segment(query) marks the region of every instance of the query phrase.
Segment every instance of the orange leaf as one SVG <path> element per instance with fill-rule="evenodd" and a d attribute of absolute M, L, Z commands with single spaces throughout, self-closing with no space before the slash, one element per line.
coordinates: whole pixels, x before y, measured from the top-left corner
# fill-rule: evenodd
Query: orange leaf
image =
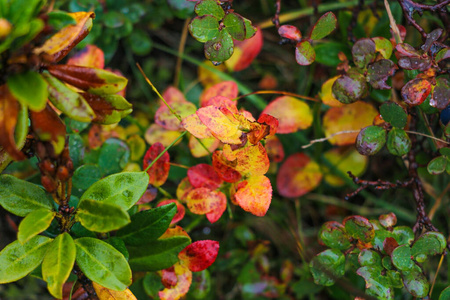
<path fill-rule="evenodd" d="M 209 213 L 217 207 L 217 203 L 219 203 L 223 200 L 221 198 L 226 196 L 222 193 L 217 191 L 213 191 L 204 187 L 194 189 L 187 194 L 186 199 L 187 207 L 192 213 L 201 215 Z"/>
<path fill-rule="evenodd" d="M 272 196 L 272 187 L 270 181 L 267 177 L 263 176 L 253 176 L 239 183 L 237 187 L 237 192 L 233 195 L 238 205 L 243 209 L 257 216 L 264 216 L 269 208 L 271 202 Z"/>
<path fill-rule="evenodd" d="M 187 177 L 184 177 L 180 182 L 177 188 L 176 193 L 177 198 L 180 202 L 184 203 L 186 202 L 186 198 L 187 196 L 194 188 Z"/>
<path fill-rule="evenodd" d="M 159 239 L 168 239 L 174 237 L 186 237 L 190 239 L 190 237 L 185 230 L 181 227 L 177 225 L 176 226 L 172 228 L 168 228 L 166 231 Z"/>
<path fill-rule="evenodd" d="M 192 156 L 197 158 L 206 156 L 213 152 L 219 146 L 220 142 L 219 140 L 214 137 L 213 137 L 197 140 L 197 138 L 192 135 L 189 138 L 189 148 L 191 152 Z M 203 147 L 204 145 L 209 151 L 209 152 Z M 199 143 L 201 142 L 202 144 Z"/>
<path fill-rule="evenodd" d="M 321 172 L 318 164 L 313 161 L 304 153 L 296 153 L 289 156 L 280 168 L 277 177 L 277 188 L 280 195 L 291 198 L 299 197 L 309 192 L 318 186 L 323 176 Z"/>
<path fill-rule="evenodd" d="M 280 162 L 284 160 L 285 155 L 283 146 L 280 141 L 276 135 L 272 136 L 268 136 L 265 140 L 265 148 L 270 161 L 273 162 Z"/>
<path fill-rule="evenodd" d="M 242 41 L 235 41 L 234 54 L 226 61 L 226 65 L 229 70 L 237 72 L 246 69 L 253 61 L 257 57 L 261 50 L 263 45 L 263 39 L 262 30 L 258 28 L 254 36 L 249 39 Z"/>
<path fill-rule="evenodd" d="M 235 151 L 236 159 L 236 165 L 235 169 L 243 175 L 246 176 L 255 176 L 264 174 L 269 170 L 270 162 L 265 149 L 261 142 L 256 145 L 248 145 Z"/>
<path fill-rule="evenodd" d="M 101 49 L 94 45 L 88 45 L 80 51 L 79 51 L 67 61 L 67 65 L 74 65 L 94 68 L 103 69 L 104 67 L 104 53 Z"/>
<path fill-rule="evenodd" d="M 148 144 L 154 144 L 158 142 L 160 142 L 163 146 L 167 147 L 181 135 L 181 132 L 177 131 L 169 131 L 163 128 L 157 124 L 152 124 L 147 130 L 144 137 Z M 180 139 L 175 145 L 179 144 L 182 140 Z"/>
<path fill-rule="evenodd" d="M 168 130 L 182 130 L 183 128 L 178 119 L 170 110 L 166 105 L 162 105 L 155 113 L 155 123 Z M 190 115 L 195 113 L 197 109 L 193 103 L 187 102 L 175 102 L 171 104 L 172 108 L 182 119 Z"/>
<path fill-rule="evenodd" d="M 237 102 L 233 101 L 228 98 L 218 95 L 220 96 L 215 96 L 204 102 L 202 106 L 204 107 L 208 106 L 223 107 L 227 108 L 230 112 L 238 114 L 237 106 Z"/>
<path fill-rule="evenodd" d="M 225 211 L 227 206 L 227 201 L 226 196 L 222 192 L 218 192 L 219 196 L 219 197 L 213 199 L 212 203 L 211 204 L 212 210 L 208 213 L 206 215 L 207 219 L 212 223 L 214 223 L 219 220 Z"/>
<path fill-rule="evenodd" d="M 168 152 L 165 152 L 152 166 L 147 172 L 149 175 L 149 183 L 157 187 L 165 183 L 169 175 L 170 163 L 169 164 L 170 158 Z M 143 169 L 145 170 L 147 167 L 165 148 L 161 143 L 155 143 L 148 149 L 143 159 Z"/>
<path fill-rule="evenodd" d="M 202 271 L 206 269 L 214 263 L 218 254 L 219 248 L 219 242 L 211 240 L 201 240 L 193 243 L 189 245 L 181 251 L 178 255 L 178 257 L 182 263 L 186 265 L 192 272 L 198 272 Z"/>
<path fill-rule="evenodd" d="M 238 88 L 237 84 L 233 81 L 225 81 L 220 83 L 216 84 L 209 88 L 204 91 L 203 92 L 200 97 L 200 105 L 201 107 L 206 106 L 205 103 L 211 98 L 217 96 L 221 96 L 225 97 L 229 99 L 233 99 L 237 97 L 238 93 Z"/>
<path fill-rule="evenodd" d="M 193 166 L 188 169 L 187 174 L 189 180 L 192 186 L 196 188 L 205 187 L 214 190 L 218 188 L 222 183 L 222 180 L 211 165 L 205 164 L 200 164 Z"/>
<path fill-rule="evenodd" d="M 348 104 L 341 107 L 333 107 L 326 112 L 323 118 L 323 126 L 326 137 L 341 131 L 358 131 L 363 128 L 372 124 L 373 120 L 378 114 L 377 110 L 372 105 L 359 101 L 352 104 Z M 357 136 L 359 132 L 336 135 L 328 140 L 331 144 L 340 146 L 345 145 L 354 144 Z"/>
<path fill-rule="evenodd" d="M 224 143 L 233 144 L 241 144 L 242 142 L 240 138 L 243 132 L 239 130 L 239 122 L 234 118 L 232 114 L 228 109 L 224 108 L 219 109 L 219 108 L 213 106 L 201 107 L 203 108 L 198 109 L 196 113 L 200 120 L 213 134 L 216 137 Z"/>
<path fill-rule="evenodd" d="M 54 110 L 47 105 L 45 109 L 39 112 L 30 111 L 30 117 L 32 130 L 35 132 L 42 141 L 46 141 L 51 143 L 53 147 L 54 151 L 56 155 L 60 154 L 64 148 L 65 143 L 66 129 L 65 124 L 61 120 Z"/>
<path fill-rule="evenodd" d="M 177 263 L 173 266 L 175 275 L 176 275 L 177 281 L 175 285 L 169 288 L 165 288 L 164 290 L 159 292 L 158 294 L 161 300 L 177 300 L 184 296 L 189 290 L 189 288 L 192 282 L 192 273 L 186 265 L 179 263 Z"/>
<path fill-rule="evenodd" d="M 92 20 L 96 15 L 92 12 L 77 12 L 68 14 L 75 19 L 77 25 L 70 25 L 63 28 L 45 42 L 41 47 L 35 48 L 34 53 L 38 55 L 42 53 L 48 54 L 43 56 L 46 61 L 54 63 L 59 61 L 67 55 L 73 47 L 74 47 L 87 36 L 92 26 Z"/>
<path fill-rule="evenodd" d="M 137 299 L 129 289 L 125 289 L 124 291 L 116 291 L 109 289 L 106 288 L 100 285 L 95 282 L 92 282 L 95 291 L 97 295 L 99 300 L 135 300 Z"/>
<path fill-rule="evenodd" d="M 231 162 L 224 157 L 223 155 L 223 151 L 218 150 L 213 153 L 212 160 L 212 162 L 213 166 L 217 173 L 224 181 L 232 183 L 240 180 L 242 176 L 239 172 L 235 170 L 236 161 L 235 163 Z"/>
<path fill-rule="evenodd" d="M 308 128 L 312 123 L 313 118 L 309 106 L 304 102 L 292 97 L 288 96 L 283 96 L 277 98 L 273 101 L 263 110 L 262 114 L 267 114 L 272 116 L 278 119 L 279 123 L 277 133 L 283 134 L 287 133 L 291 133 L 295 132 L 299 130 Z"/>
<path fill-rule="evenodd" d="M 177 211 L 170 224 L 175 224 L 181 220 L 182 220 L 185 214 L 185 209 L 184 207 L 180 202 L 175 199 L 172 199 L 168 200 L 164 200 L 158 203 L 157 206 L 158 207 L 172 203 L 175 203 L 177 207 Z"/>
<path fill-rule="evenodd" d="M 194 136 L 200 139 L 203 139 L 212 137 L 211 131 L 204 125 L 196 113 L 193 114 L 186 117 L 182 120 L 181 125 L 183 127 L 190 133 Z"/>

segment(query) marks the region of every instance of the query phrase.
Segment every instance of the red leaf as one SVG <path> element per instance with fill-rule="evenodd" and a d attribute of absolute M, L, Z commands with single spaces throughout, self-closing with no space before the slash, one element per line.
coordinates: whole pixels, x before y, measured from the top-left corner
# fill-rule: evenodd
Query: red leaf
<path fill-rule="evenodd" d="M 147 172 L 150 178 L 149 183 L 157 187 L 165 183 L 169 174 L 170 164 L 169 165 L 170 157 L 168 153 L 169 152 L 165 152 L 153 165 Z M 151 163 L 165 148 L 161 143 L 155 143 L 148 149 L 144 157 L 143 162 L 143 169 L 146 169 Z"/>
<path fill-rule="evenodd" d="M 163 291 L 159 291 L 158 294 L 161 300 L 177 300 L 184 296 L 189 290 L 189 288 L 192 282 L 192 273 L 185 264 L 176 263 L 172 268 L 176 277 L 176 284 L 168 288 L 166 287 Z M 169 285 L 175 281 L 171 273 L 171 270 L 168 270 L 166 276 L 162 276 L 166 279 L 165 283 Z M 171 278 L 169 281 L 169 277 Z"/>
<path fill-rule="evenodd" d="M 200 240 L 202 241 L 197 241 L 189 245 L 179 253 L 178 258 L 193 272 L 198 272 L 204 270 L 213 264 L 218 254 L 219 248 L 219 244 L 217 241 L 207 240 Z"/>
<path fill-rule="evenodd" d="M 292 198 L 299 197 L 309 192 L 319 185 L 322 178 L 322 174 L 319 166 L 304 153 L 296 153 L 289 156 L 280 168 L 277 177 L 277 189 L 281 196 Z"/>
<path fill-rule="evenodd" d="M 226 209 L 227 205 L 227 200 L 225 195 L 221 192 L 217 192 L 219 197 L 213 198 L 213 200 L 211 203 L 212 210 L 208 213 L 206 215 L 207 219 L 212 223 L 214 223 L 218 220 L 219 220 L 222 215 Z"/>
<path fill-rule="evenodd" d="M 158 203 L 157 206 L 158 207 L 172 203 L 175 203 L 177 207 L 177 211 L 170 224 L 175 224 L 184 218 L 185 213 L 185 209 L 183 205 L 178 201 L 175 199 L 171 199 L 169 200 L 164 200 Z"/>
<path fill-rule="evenodd" d="M 67 61 L 67 65 L 74 65 L 94 68 L 103 69 L 104 67 L 104 53 L 101 49 L 94 45 L 88 45 L 80 51 L 79 51 Z"/>
<path fill-rule="evenodd" d="M 272 197 L 272 187 L 270 181 L 267 177 L 263 176 L 252 176 L 246 180 L 239 183 L 237 187 L 237 191 L 234 196 L 235 199 L 238 205 L 245 210 L 257 216 L 264 216 L 266 213 L 270 205 Z"/>
<path fill-rule="evenodd" d="M 215 96 L 204 102 L 204 107 L 209 106 L 214 106 L 219 108 L 224 107 L 226 108 L 233 113 L 238 113 L 237 106 L 237 102 L 233 101 L 226 97 L 222 96 L 218 95 L 220 96 Z"/>
<path fill-rule="evenodd" d="M 237 97 L 238 93 L 238 88 L 237 84 L 233 81 L 225 81 L 220 83 L 219 83 L 205 90 L 200 97 L 200 105 L 201 107 L 206 106 L 205 103 L 210 99 L 215 96 L 221 96 L 225 97 L 229 99 L 233 99 Z"/>
<path fill-rule="evenodd" d="M 249 39 L 242 41 L 235 41 L 234 52 L 230 59 L 226 60 L 227 69 L 237 72 L 245 69 L 250 66 L 250 65 L 260 52 L 262 48 L 263 44 L 263 39 L 262 30 L 258 28 L 254 36 Z"/>
<path fill-rule="evenodd" d="M 428 80 L 420 78 L 415 79 L 411 80 L 405 84 L 401 90 L 401 95 L 403 99 L 408 105 L 413 106 L 419 105 L 424 102 L 430 93 L 432 88 L 431 84 Z"/>
<path fill-rule="evenodd" d="M 187 102 L 183 93 L 175 87 L 171 86 L 170 86 L 163 92 L 162 96 L 166 101 L 169 104 L 177 102 Z M 166 105 L 162 102 L 161 100 L 161 105 Z"/>
<path fill-rule="evenodd" d="M 194 189 L 187 194 L 186 199 L 187 207 L 192 213 L 201 215 L 209 213 L 213 210 L 215 202 L 220 200 L 221 195 L 217 192 L 204 187 Z"/>
<path fill-rule="evenodd" d="M 268 136 L 266 139 L 265 148 L 270 161 L 273 162 L 280 162 L 284 160 L 285 153 L 284 152 L 283 146 L 280 141 L 276 135 L 272 136 Z"/>
<path fill-rule="evenodd" d="M 282 37 L 288 39 L 298 42 L 301 40 L 302 36 L 300 31 L 297 27 L 290 25 L 281 25 L 278 30 L 278 34 Z"/>
<path fill-rule="evenodd" d="M 240 173 L 233 168 L 233 163 L 227 160 L 223 155 L 223 151 L 219 150 L 218 150 L 213 153 L 212 159 L 212 163 L 214 168 L 217 173 L 224 181 L 232 183 L 235 182 L 239 181 L 242 177 Z"/>
<path fill-rule="evenodd" d="M 188 178 L 189 177 L 186 177 L 182 179 L 178 186 L 176 191 L 176 195 L 179 201 L 183 203 L 187 202 L 185 201 L 187 196 L 194 188 L 191 184 Z"/>
<path fill-rule="evenodd" d="M 218 188 L 222 184 L 222 180 L 211 165 L 205 164 L 199 164 L 189 168 L 187 174 L 190 182 L 192 186 L 196 188 L 205 187 L 214 190 Z"/>

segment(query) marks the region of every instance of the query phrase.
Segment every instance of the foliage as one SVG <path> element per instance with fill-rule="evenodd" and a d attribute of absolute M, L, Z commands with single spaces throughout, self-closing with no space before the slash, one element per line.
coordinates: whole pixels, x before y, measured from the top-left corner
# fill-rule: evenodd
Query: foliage
<path fill-rule="evenodd" d="M 380 1 L 312 1 L 312 8 L 306 2 L 256 1 L 238 2 L 210 0 L 103 1 L 85 0 L 47 1 L 0 0 L 0 227 L 2 231 L 0 269 L 0 297 L 25 299 L 35 289 L 30 277 L 48 288 L 35 293 L 62 299 L 237 299 L 293 298 L 362 299 L 447 299 L 449 288 L 447 256 L 448 200 L 450 165 L 449 27 L 447 0 L 425 3 L 403 0 L 385 5 Z M 18 291 L 23 282 L 33 289 Z M 277 95 L 269 102 L 265 94 Z"/>

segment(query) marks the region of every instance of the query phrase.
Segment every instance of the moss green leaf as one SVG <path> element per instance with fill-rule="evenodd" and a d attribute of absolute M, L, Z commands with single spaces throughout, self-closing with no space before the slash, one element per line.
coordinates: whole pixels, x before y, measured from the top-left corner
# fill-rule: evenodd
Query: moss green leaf
<path fill-rule="evenodd" d="M 107 232 L 118 229 L 128 224 L 130 220 L 128 213 L 120 206 L 88 199 L 84 199 L 79 202 L 77 210 L 77 219 L 83 226 L 89 230 L 97 232 Z"/>
<path fill-rule="evenodd" d="M 225 16 L 223 20 L 223 24 L 225 25 L 225 29 L 226 29 L 233 39 L 241 41 L 245 39 L 246 37 L 246 29 L 245 22 L 243 17 L 235 13 L 230 13 Z"/>
<path fill-rule="evenodd" d="M 205 15 L 203 16 L 194 18 L 189 25 L 189 30 L 191 34 L 194 38 L 200 42 L 206 42 L 215 38 L 219 33 L 219 20 L 213 16 L 209 15 Z"/>
<path fill-rule="evenodd" d="M 196 13 L 198 16 L 209 15 L 213 16 L 220 20 L 221 19 L 223 18 L 225 14 L 224 11 L 220 5 L 220 2 L 216 0 L 202 0 L 204 1 L 199 1 L 196 5 L 194 9 Z"/>

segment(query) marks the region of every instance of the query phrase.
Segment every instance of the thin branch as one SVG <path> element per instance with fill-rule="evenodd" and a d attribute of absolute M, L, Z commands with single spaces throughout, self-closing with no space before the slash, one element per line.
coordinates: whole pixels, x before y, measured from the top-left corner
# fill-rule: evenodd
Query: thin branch
<path fill-rule="evenodd" d="M 281 0 L 276 0 L 275 6 L 276 10 L 274 17 L 272 19 L 273 24 L 275 25 L 277 29 L 280 27 L 280 18 L 281 4 Z"/>
<path fill-rule="evenodd" d="M 306 100 L 317 102 L 321 102 L 318 99 L 293 93 L 289 92 L 272 90 L 264 90 L 260 91 L 257 91 L 239 96 L 233 99 L 233 101 L 236 101 L 243 98 L 251 95 L 262 94 L 278 94 L 282 95 L 289 96 L 301 99 Z"/>
<path fill-rule="evenodd" d="M 174 80 L 174 85 L 176 88 L 179 84 L 181 70 L 183 58 L 182 54 L 183 54 L 186 42 L 188 29 L 189 24 L 191 19 L 189 18 L 187 19 L 186 19 L 184 24 L 182 33 L 179 45 L 178 52 L 177 60 L 176 64 Z"/>

